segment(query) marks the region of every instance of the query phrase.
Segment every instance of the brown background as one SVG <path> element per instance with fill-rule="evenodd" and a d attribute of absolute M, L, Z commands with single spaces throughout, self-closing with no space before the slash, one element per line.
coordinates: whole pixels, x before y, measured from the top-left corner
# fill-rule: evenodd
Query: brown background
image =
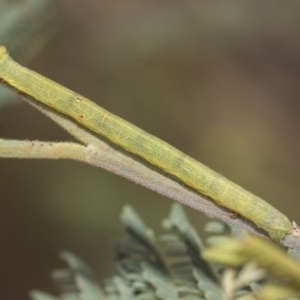
<path fill-rule="evenodd" d="M 212 1 L 149 1 L 57 0 L 61 19 L 56 35 L 31 63 L 31 68 L 94 100 L 102 106 L 167 141 L 269 201 L 294 220 L 299 220 L 298 210 L 300 163 L 299 153 L 300 73 L 300 49 L 299 2 L 274 2 L 244 1 L 233 4 L 216 4 Z M 112 255 L 113 241 L 123 232 L 119 223 L 120 208 L 126 203 L 131 203 L 154 228 L 159 228 L 159 220 L 167 214 L 171 201 L 104 171 L 75 162 L 63 161 L 34 161 L 0 160 L 0 221 L 1 298 L 13 300 L 26 299 L 29 289 L 36 288 L 56 292 L 48 276 L 51 270 L 62 265 L 57 255 L 63 248 L 76 253 L 92 266 L 100 280 L 113 273 Z M 61 129 L 28 106 L 20 102 L 1 111 L 0 135 L 5 137 L 50 140 L 63 140 L 70 139 Z M 186 209 L 200 233 L 206 219 L 202 214 Z"/>

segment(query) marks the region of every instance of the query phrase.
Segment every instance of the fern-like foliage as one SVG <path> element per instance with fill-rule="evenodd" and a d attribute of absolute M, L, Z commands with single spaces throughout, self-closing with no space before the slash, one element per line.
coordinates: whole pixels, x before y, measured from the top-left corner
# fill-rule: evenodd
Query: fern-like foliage
<path fill-rule="evenodd" d="M 282 284 L 278 279 L 260 268 L 252 261 L 247 262 L 236 268 L 229 267 L 209 262 L 203 259 L 201 254 L 204 250 L 203 243 L 180 205 L 176 204 L 172 206 L 170 214 L 167 219 L 163 221 L 163 226 L 166 232 L 158 236 L 154 234 L 153 230 L 146 225 L 132 207 L 125 205 L 121 218 L 128 234 L 116 244 L 115 257 L 116 274 L 104 282 L 101 287 L 94 281 L 91 270 L 78 258 L 69 252 L 62 252 L 61 257 L 67 264 L 67 268 L 63 270 L 58 270 L 53 273 L 53 277 L 60 290 L 60 294 L 57 298 L 41 291 L 32 291 L 31 300 L 159 300 L 196 300 L 204 299 L 208 300 L 237 299 L 300 299 L 289 297 L 298 291 Z M 227 236 L 238 236 L 241 232 L 221 223 L 211 222 L 206 226 L 211 235 L 206 242 L 210 244 L 220 243 Z M 270 293 L 263 289 L 266 285 L 269 289 Z"/>

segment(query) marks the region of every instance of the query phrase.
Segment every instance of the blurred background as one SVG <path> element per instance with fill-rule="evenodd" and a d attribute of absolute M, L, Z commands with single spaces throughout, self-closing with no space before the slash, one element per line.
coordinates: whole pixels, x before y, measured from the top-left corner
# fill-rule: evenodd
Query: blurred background
<path fill-rule="evenodd" d="M 144 1 L 66 0 L 48 1 L 17 0 L 11 1 L 1 0 L 0 5 L 0 23 L 6 18 L 6 25 L 1 25 L 0 42 L 6 44 L 15 58 L 35 70 L 88 97 L 110 111 L 163 139 L 270 202 L 294 220 L 299 220 L 298 206 L 300 166 L 298 133 L 300 122 L 300 25 L 300 1 L 282 2 L 236 1 L 228 3 L 209 1 Z M 76 162 L 66 161 L 0 160 L 0 222 L 1 297 L 12 300 L 26 299 L 29 290 L 36 288 L 55 293 L 55 289 L 49 277 L 51 270 L 62 265 L 57 254 L 64 249 L 75 253 L 91 265 L 100 281 L 113 273 L 113 242 L 123 233 L 119 218 L 122 206 L 131 203 L 155 230 L 160 230 L 160 219 L 166 215 L 172 202 L 132 183 L 102 170 Z M 14 96 L 2 91 L 0 113 L 0 137 L 60 141 L 72 139 L 56 125 Z M 200 233 L 207 218 L 203 214 L 187 209 L 189 216 Z"/>

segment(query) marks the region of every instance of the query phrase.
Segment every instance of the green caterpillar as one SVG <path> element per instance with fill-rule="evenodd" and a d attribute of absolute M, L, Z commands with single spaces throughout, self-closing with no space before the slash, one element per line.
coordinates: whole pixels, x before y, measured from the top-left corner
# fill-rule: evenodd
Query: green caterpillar
<path fill-rule="evenodd" d="M 226 208 L 252 222 L 258 227 L 267 232 L 273 241 L 280 242 L 284 236 L 292 231 L 292 225 L 287 217 L 262 199 L 256 196 L 170 145 L 121 118 L 107 111 L 88 99 L 35 72 L 28 69 L 18 64 L 10 58 L 5 47 L 0 46 L 0 80 L 21 94 L 38 103 L 56 111 L 69 118 L 86 128 L 116 145 L 122 149 L 135 155 L 159 169 L 201 194 L 206 196 L 219 205 Z"/>

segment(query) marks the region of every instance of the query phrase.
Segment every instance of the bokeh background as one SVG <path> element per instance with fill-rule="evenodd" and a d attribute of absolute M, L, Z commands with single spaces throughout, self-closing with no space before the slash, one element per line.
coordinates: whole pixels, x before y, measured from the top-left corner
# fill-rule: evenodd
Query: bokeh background
<path fill-rule="evenodd" d="M 294 220 L 299 220 L 300 168 L 299 150 L 300 80 L 300 3 L 296 1 L 286 2 L 235 1 L 230 3 L 215 1 L 152 1 L 58 0 L 52 2 L 57 6 L 58 16 L 55 22 L 56 32 L 47 44 L 31 60 L 29 67 L 92 99 L 107 109 L 165 140 L 267 200 Z M 113 274 L 113 242 L 123 233 L 119 218 L 122 206 L 131 203 L 154 229 L 159 230 L 161 220 L 167 213 L 172 202 L 108 172 L 75 162 L 65 161 L 0 160 L 0 258 L 1 262 L 0 283 L 1 298 L 13 300 L 25 299 L 33 287 L 55 293 L 55 289 L 49 277 L 51 270 L 62 265 L 58 257 L 59 251 L 66 249 L 77 254 L 91 266 L 100 280 Z M 19 100 L 0 109 L 0 137 L 59 141 L 72 139 L 56 125 Z M 206 218 L 203 214 L 187 209 L 189 216 L 201 234 Z"/>

